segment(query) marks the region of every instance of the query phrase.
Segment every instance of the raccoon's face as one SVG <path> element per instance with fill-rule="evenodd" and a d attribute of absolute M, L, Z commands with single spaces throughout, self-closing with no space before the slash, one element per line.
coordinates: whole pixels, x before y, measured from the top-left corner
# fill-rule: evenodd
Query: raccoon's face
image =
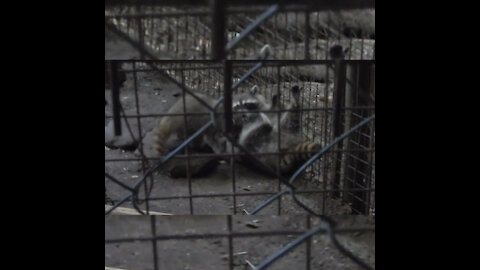
<path fill-rule="evenodd" d="M 269 105 L 265 102 L 265 98 L 261 95 L 257 93 L 253 94 L 249 93 L 242 93 L 234 96 L 232 101 L 233 121 L 234 126 L 239 132 L 243 127 L 249 123 L 255 122 L 257 119 L 262 118 L 263 113 L 257 112 L 256 111 L 269 109 Z"/>

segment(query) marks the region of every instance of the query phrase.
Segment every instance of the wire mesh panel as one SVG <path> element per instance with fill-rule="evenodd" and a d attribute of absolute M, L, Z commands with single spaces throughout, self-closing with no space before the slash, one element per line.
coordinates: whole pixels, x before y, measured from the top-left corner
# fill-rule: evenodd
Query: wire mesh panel
<path fill-rule="evenodd" d="M 105 9 L 105 17 L 108 22 L 115 26 L 126 35 L 134 40 L 137 44 L 153 52 L 160 58 L 201 59 L 206 59 L 211 47 L 210 37 L 212 32 L 207 25 L 209 16 L 208 10 L 204 7 L 194 8 L 155 7 L 147 6 L 116 6 Z M 118 37 L 107 28 L 107 33 L 114 37 L 108 37 L 110 42 L 112 38 L 122 40 L 122 36 Z M 139 58 L 145 58 L 142 54 Z"/>
<path fill-rule="evenodd" d="M 230 59 L 251 59 L 256 57 L 256 53 L 265 45 L 269 44 L 272 48 L 272 59 L 330 59 L 329 51 L 332 46 L 338 44 L 351 50 L 347 54 L 347 59 L 374 59 L 374 39 L 371 39 L 375 29 L 365 30 L 372 33 L 357 31 L 351 31 L 352 28 L 370 28 L 374 23 L 374 10 L 334 11 L 317 12 L 309 10 L 301 11 L 280 11 L 267 20 L 246 38 L 241 45 L 231 53 Z M 231 41 L 245 28 L 261 15 L 261 11 L 253 11 L 247 12 L 243 11 L 232 15 L 228 17 L 227 29 L 232 29 L 228 34 Z M 362 19 L 366 21 L 360 23 Z"/>
<path fill-rule="evenodd" d="M 374 62 L 345 61 L 344 88 L 335 82 L 340 73 L 332 71 L 337 63 L 332 60 L 314 61 L 239 61 L 227 62 L 230 67 L 227 77 L 225 62 L 181 61 L 115 61 L 124 77 L 118 96 L 121 135 L 114 135 L 114 91 L 106 89 L 105 165 L 107 194 L 116 206 L 130 203 L 140 211 L 157 211 L 178 214 L 233 214 L 251 211 L 259 206 L 265 214 L 305 213 L 298 201 L 316 212 L 325 214 L 374 213 L 374 123 L 371 118 L 374 114 Z M 183 150 L 171 155 L 171 162 L 162 162 L 167 155 L 155 155 L 151 150 L 160 134 L 174 125 L 178 126 L 180 137 L 172 146 L 186 146 Z M 249 111 L 235 111 L 238 105 L 250 103 L 244 96 L 250 95 L 253 90 L 257 101 L 261 99 L 266 106 Z M 245 123 L 238 131 L 232 130 L 232 136 L 226 135 L 221 125 L 230 119 L 234 124 L 239 121 Z M 288 193 L 283 189 L 288 178 L 303 165 L 302 172 L 288 181 L 295 189 L 296 197 L 280 196 Z M 196 177 L 195 165 L 206 160 L 215 169 Z M 231 108 L 218 106 L 227 95 L 226 88 L 231 92 Z M 171 125 L 159 130 L 163 118 L 171 119 Z M 232 146 L 246 138 L 238 147 L 247 147 L 247 153 Z M 321 155 L 307 164 L 307 160 L 322 149 Z M 173 177 L 177 169 L 183 170 L 183 176 Z M 288 173 L 281 169 L 290 164 L 294 164 Z M 283 193 L 267 204 L 262 204 L 279 193 Z M 192 89 L 199 100 L 189 97 Z M 197 137 L 190 141 L 186 139 L 194 133 Z M 168 169 L 171 164 L 176 164 L 175 170 Z M 334 143 L 342 135 L 341 144 Z M 229 141 L 234 144 L 223 144 L 222 140 Z M 172 112 L 175 103 L 179 109 Z M 293 129 L 283 122 L 296 126 Z M 211 123 L 212 116 L 218 120 Z M 191 132 L 183 138 L 184 132 Z M 209 104 L 216 108 L 208 109 Z M 257 125 L 260 120 L 266 123 Z"/>
<path fill-rule="evenodd" d="M 375 266 L 375 220 L 364 216 L 350 217 L 335 217 L 336 223 L 335 229 L 330 231 L 323 221 L 310 216 L 263 216 L 259 217 L 241 216 L 206 216 L 195 216 L 148 217 L 130 216 L 110 216 L 105 218 L 105 266 L 123 269 L 245 269 L 275 269 L 279 270 L 292 269 L 371 269 Z"/>
<path fill-rule="evenodd" d="M 182 0 L 175 4 L 153 4 L 148 2 L 132 4 L 125 1 L 106 1 L 105 12 L 105 45 L 106 59 L 215 59 L 213 50 L 227 50 L 227 59 L 257 59 L 262 48 L 267 44 L 271 50 L 270 59 L 330 59 L 329 51 L 332 46 L 339 44 L 348 49 L 345 59 L 374 59 L 375 51 L 375 16 L 374 1 L 365 1 L 366 5 L 362 5 L 356 1 L 348 1 L 340 8 L 324 6 L 309 1 L 295 5 L 280 5 L 274 1 L 264 1 L 269 4 L 239 2 L 233 3 L 226 1 L 219 11 L 221 21 L 213 21 L 216 12 L 213 3 L 199 1 L 197 5 L 185 5 Z M 214 40 L 218 32 L 221 48 L 216 48 Z"/>

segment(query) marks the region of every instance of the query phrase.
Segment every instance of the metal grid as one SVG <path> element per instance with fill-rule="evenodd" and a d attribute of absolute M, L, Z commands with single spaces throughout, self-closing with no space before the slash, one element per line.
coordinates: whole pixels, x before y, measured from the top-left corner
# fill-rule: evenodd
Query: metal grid
<path fill-rule="evenodd" d="M 252 269 L 256 270 L 267 269 L 317 269 L 320 265 L 322 269 L 373 269 L 374 257 L 374 249 L 371 245 L 375 232 L 374 221 L 360 220 L 345 222 L 345 218 L 328 219 L 322 220 L 308 215 L 284 220 L 277 217 L 264 217 L 260 220 L 248 220 L 242 216 L 195 216 L 189 219 L 184 218 L 148 216 L 148 218 L 111 216 L 106 222 L 106 235 L 105 244 L 110 256 L 114 244 L 116 255 L 122 255 L 138 253 L 144 254 L 136 260 L 128 260 L 129 267 L 147 269 L 182 268 L 191 270 L 190 260 L 196 269 Z M 363 244 L 370 246 L 365 250 L 357 236 L 362 234 L 366 234 L 368 242 Z M 213 254 L 211 245 L 216 245 L 215 251 L 222 250 L 223 257 Z M 132 223 L 136 230 L 133 234 L 126 224 Z M 211 257 L 208 261 L 195 259 L 202 256 Z M 106 264 L 112 265 L 112 260 L 106 258 Z M 272 248 L 269 244 L 273 240 L 276 247 Z M 326 263 L 333 259 L 339 263 Z M 129 249 L 128 244 L 136 245 Z M 327 251 L 331 247 L 335 252 Z M 205 249 L 208 254 L 203 255 Z M 323 256 L 315 255 L 319 253 Z"/>
<path fill-rule="evenodd" d="M 156 78 L 176 85 L 183 93 L 195 88 L 215 97 L 228 99 L 227 93 L 247 91 L 253 85 L 257 85 L 263 95 L 270 98 L 274 92 L 279 95 L 282 103 L 287 102 L 290 98 L 288 90 L 294 84 L 302 87 L 301 106 L 300 136 L 309 141 L 318 142 L 324 147 L 321 152 L 314 154 L 316 158 L 304 166 L 300 171 L 307 171 L 299 182 L 313 183 L 307 188 L 298 188 L 293 185 L 299 174 L 288 180 L 283 177 L 278 177 L 278 183 L 269 182 L 268 186 L 275 187 L 259 192 L 245 192 L 236 185 L 239 175 L 234 162 L 231 163 L 229 178 L 232 183 L 231 189 L 220 192 L 199 193 L 192 190 L 192 177 L 188 177 L 187 182 L 169 182 L 169 184 L 188 187 L 188 191 L 181 195 L 159 196 L 151 192 L 155 183 L 161 186 L 163 180 L 155 181 L 153 172 L 162 166 L 162 159 L 145 157 L 137 158 L 105 159 L 106 167 L 113 162 L 122 163 L 141 162 L 142 176 L 132 187 L 118 179 L 122 178 L 106 172 L 106 181 L 112 181 L 130 193 L 124 198 L 115 198 L 114 202 L 117 207 L 129 200 L 140 213 L 150 212 L 149 202 L 158 201 L 188 200 L 188 213 L 195 214 L 194 206 L 201 198 L 204 205 L 210 200 L 221 198 L 231 198 L 233 206 L 230 213 L 235 214 L 242 210 L 247 213 L 254 214 L 276 200 L 278 214 L 282 214 L 282 195 L 290 193 L 294 202 L 309 213 L 334 214 L 328 209 L 329 199 L 340 198 L 351 213 L 374 214 L 374 193 L 375 189 L 374 166 L 374 85 L 368 85 L 374 78 L 374 61 L 298 61 L 228 62 L 224 64 L 217 62 L 177 62 L 173 61 L 149 62 L 128 61 L 124 62 L 108 61 L 123 66 L 124 71 L 133 83 L 135 114 L 123 115 L 127 119 L 136 119 L 138 129 L 129 128 L 129 132 L 135 138 L 143 138 L 142 119 L 151 119 L 166 115 L 161 113 L 142 113 L 139 85 L 139 77 L 145 77 L 147 73 L 161 75 Z M 323 66 L 326 71 L 324 83 L 319 82 L 305 81 L 305 70 L 311 70 Z M 247 207 L 238 206 L 237 199 L 256 196 L 264 196 L 265 202 Z M 321 194 L 314 203 L 293 194 Z M 182 158 L 187 162 L 199 155 L 179 155 L 177 150 L 171 157 Z M 279 155 L 278 151 L 270 153 L 255 153 L 255 156 L 270 154 Z M 219 117 L 231 118 L 227 107 L 225 113 Z M 222 154 L 223 158 L 230 158 L 231 154 Z M 138 206 L 145 202 L 143 209 Z M 226 83 L 235 87 L 225 87 Z M 105 118 L 113 118 L 114 113 Z M 173 207 L 170 211 L 177 211 Z"/>
<path fill-rule="evenodd" d="M 274 1 L 265 1 L 264 5 L 242 1 L 244 5 L 211 1 L 210 5 L 201 1 L 196 5 L 183 5 L 181 0 L 176 4 L 127 4 L 122 1 L 106 1 L 105 14 L 106 36 L 118 35 L 119 39 L 132 45 L 139 53 L 139 59 L 221 59 L 225 50 L 227 59 L 257 59 L 259 50 L 267 44 L 272 48 L 271 59 L 310 59 L 315 60 L 330 59 L 329 49 L 337 44 L 350 48 L 345 59 L 363 59 L 370 60 L 375 58 L 374 0 L 361 3 L 357 1 L 346 1 L 340 9 L 329 8 L 310 1 L 299 1 L 298 5 L 279 4 Z"/>

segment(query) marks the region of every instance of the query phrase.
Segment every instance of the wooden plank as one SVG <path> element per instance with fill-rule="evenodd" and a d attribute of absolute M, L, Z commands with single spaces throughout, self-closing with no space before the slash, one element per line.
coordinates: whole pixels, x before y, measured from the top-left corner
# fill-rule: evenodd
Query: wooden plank
<path fill-rule="evenodd" d="M 111 215 L 140 215 L 140 213 L 136 210 L 132 208 L 118 207 L 117 208 L 113 210 L 110 214 Z M 160 212 L 150 211 L 149 214 L 152 215 L 171 215 L 173 214 Z M 108 205 L 105 205 L 105 211 L 109 210 L 112 206 Z"/>

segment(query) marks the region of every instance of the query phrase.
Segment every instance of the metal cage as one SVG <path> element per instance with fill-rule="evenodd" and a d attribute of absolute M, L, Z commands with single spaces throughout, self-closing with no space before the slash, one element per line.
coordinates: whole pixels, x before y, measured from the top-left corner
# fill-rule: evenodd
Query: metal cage
<path fill-rule="evenodd" d="M 286 61 L 232 61 L 227 63 L 195 61 L 107 61 L 105 66 L 115 64 L 125 76 L 116 76 L 124 79 L 123 87 L 106 92 L 106 97 L 113 106 L 106 106 L 106 131 L 116 124 L 123 125 L 123 137 L 130 137 L 132 143 L 118 147 L 110 145 L 105 151 L 106 183 L 114 203 L 122 204 L 129 200 L 140 211 L 159 211 L 177 214 L 235 214 L 252 210 L 271 197 L 286 194 L 285 188 L 296 181 L 293 187 L 303 203 L 321 214 L 375 214 L 375 182 L 374 73 L 374 61 L 332 60 Z M 231 154 L 218 154 L 227 159 L 227 164 L 223 164 L 219 173 L 200 179 L 175 180 L 154 172 L 152 168 L 161 166 L 162 159 L 134 155 L 132 150 L 144 147 L 143 139 L 155 125 L 155 121 L 165 115 L 172 102 L 193 89 L 206 93 L 210 96 L 225 100 L 234 93 L 249 91 L 252 85 L 258 86 L 260 93 L 269 99 L 276 93 L 283 104 L 291 99 L 289 89 L 294 85 L 301 87 L 300 106 L 298 110 L 301 114 L 299 136 L 306 141 L 319 143 L 323 148 L 315 160 L 309 163 L 292 179 L 279 178 L 275 181 L 233 162 L 228 162 Z M 289 196 L 280 196 L 276 203 L 269 206 L 261 213 L 305 213 Z M 325 70 L 325 79 L 314 81 L 307 73 L 313 70 Z M 189 160 L 199 155 L 175 153 L 172 158 L 184 159 L 186 167 Z M 267 153 L 249 153 L 255 156 L 268 155 L 279 155 L 279 151 Z M 226 111 L 218 116 L 227 119 L 233 116 Z M 141 210 L 136 203 L 145 203 Z M 277 135 L 282 138 L 282 129 Z"/>
<path fill-rule="evenodd" d="M 375 0 L 299 1 L 247 0 L 105 0 L 105 266 L 133 269 L 373 269 L 375 261 Z M 251 151 L 238 144 L 234 124 L 238 112 L 234 110 L 233 101 L 237 94 L 251 92 L 254 87 L 269 104 L 278 103 L 278 107 L 247 112 L 251 114 L 268 114 L 280 125 L 281 114 L 290 113 L 298 116 L 298 128 L 295 132 L 279 129 L 270 137 L 274 150 Z M 159 120 L 177 115 L 182 120 L 182 129 L 188 130 L 188 118 L 195 115 L 204 117 L 198 127 L 161 157 L 150 152 Z M 212 129 L 220 133 L 229 144 L 221 151 L 194 152 L 189 147 Z M 220 159 L 215 169 L 200 177 L 192 177 L 192 163 L 202 159 Z M 283 175 L 280 169 L 284 156 L 289 154 L 305 157 L 290 175 Z M 182 111 L 170 115 L 169 108 L 189 96 L 203 106 L 201 112 L 190 111 L 184 101 Z M 284 151 L 290 137 L 318 147 L 311 151 L 300 148 Z M 173 161 L 185 168 L 186 176 L 175 179 L 164 173 Z M 298 96 L 292 89 L 299 91 L 298 107 L 288 107 Z M 266 157 L 273 157 L 274 163 L 267 166 Z M 239 162 L 239 156 L 249 163 Z M 213 107 L 207 100 L 215 100 Z"/>
<path fill-rule="evenodd" d="M 259 50 L 267 44 L 272 48 L 271 59 L 288 60 L 315 60 L 330 59 L 329 49 L 337 44 L 350 48 L 345 59 L 368 60 L 375 59 L 375 50 L 374 1 L 337 1 L 339 6 L 333 6 L 332 2 L 326 4 L 321 1 L 298 1 L 294 4 L 279 4 L 275 1 L 174 1 L 126 1 L 108 0 L 105 9 L 105 39 L 107 59 L 182 59 L 186 60 L 199 59 L 257 59 Z"/>

